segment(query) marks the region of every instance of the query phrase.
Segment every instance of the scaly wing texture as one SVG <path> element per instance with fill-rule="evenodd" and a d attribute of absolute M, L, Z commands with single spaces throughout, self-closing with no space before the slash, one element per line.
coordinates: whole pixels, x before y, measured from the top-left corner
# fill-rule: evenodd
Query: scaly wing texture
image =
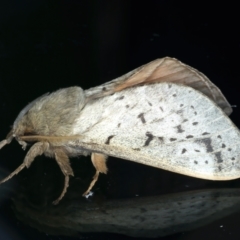
<path fill-rule="evenodd" d="M 168 57 L 164 57 L 166 58 L 157 59 L 130 72 L 114 80 L 93 88 L 91 88 L 85 91 L 87 98 L 93 99 L 109 95 L 127 88 L 132 87 L 139 85 L 146 84 L 166 82 L 170 82 L 189 86 L 201 92 L 206 95 L 214 101 L 217 105 L 223 109 L 227 115 L 230 115 L 232 111 L 231 107 L 224 96 L 221 92 L 204 74 L 193 68 L 183 63 L 176 59 Z"/>
<path fill-rule="evenodd" d="M 97 152 L 148 165 L 191 176 L 200 178 L 218 180 L 224 180 L 238 178 L 240 175 L 240 152 L 239 148 L 240 140 L 240 133 L 230 120 L 214 102 L 201 93 L 189 87 L 170 83 L 160 83 L 140 86 L 126 89 L 109 96 L 90 101 L 83 109 L 80 114 L 74 127 L 73 134 L 79 134 L 82 136 L 80 140 L 68 142 L 72 147 L 88 149 L 93 152 Z"/>

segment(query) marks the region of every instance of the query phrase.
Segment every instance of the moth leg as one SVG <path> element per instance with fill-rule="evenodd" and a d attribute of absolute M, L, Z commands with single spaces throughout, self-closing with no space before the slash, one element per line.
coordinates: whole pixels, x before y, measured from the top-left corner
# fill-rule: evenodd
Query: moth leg
<path fill-rule="evenodd" d="M 5 139 L 1 141 L 0 144 L 0 149 L 5 146 L 5 145 L 11 143 L 7 141 L 9 140 Z"/>
<path fill-rule="evenodd" d="M 10 144 L 13 138 L 12 131 L 12 129 L 8 134 L 6 138 L 7 139 L 2 140 L 0 143 L 0 149 L 6 145 L 6 144 Z"/>
<path fill-rule="evenodd" d="M 87 190 L 87 191 L 84 192 L 82 196 L 84 196 L 88 195 L 91 190 L 97 181 L 99 176 L 99 174 L 100 172 L 96 170 L 96 172 L 93 178 L 93 179 L 90 184 Z"/>
<path fill-rule="evenodd" d="M 14 171 L 8 176 L 2 180 L 1 179 L 0 184 L 4 182 L 5 182 L 10 179 L 15 175 L 17 174 L 25 167 L 29 168 L 29 167 L 35 158 L 37 156 L 43 154 L 43 153 L 46 149 L 48 147 L 48 143 L 44 142 L 39 142 L 35 144 L 29 149 L 29 150 L 26 155 L 23 163 Z"/>
<path fill-rule="evenodd" d="M 27 168 L 29 168 L 32 163 L 36 157 L 41 155 L 46 151 L 49 146 L 50 145 L 46 142 L 38 142 L 36 143 L 30 148 L 25 157 L 24 162 L 24 163 Z"/>
<path fill-rule="evenodd" d="M 25 152 L 27 145 L 27 143 L 23 141 L 19 140 L 18 139 L 18 143 L 22 146 L 22 148 Z"/>
<path fill-rule="evenodd" d="M 53 202 L 54 205 L 58 204 L 59 202 L 63 197 L 67 191 L 67 189 L 69 185 L 69 175 L 74 176 L 73 170 L 72 169 L 70 165 L 70 162 L 68 157 L 64 151 L 60 149 L 57 149 L 55 152 L 55 158 L 61 170 L 65 177 L 64 187 L 62 191 L 62 192 L 58 198 L 54 201 Z"/>
<path fill-rule="evenodd" d="M 83 196 L 89 195 L 88 194 L 97 181 L 99 176 L 99 173 L 103 173 L 107 174 L 107 169 L 108 171 L 106 164 L 107 156 L 103 154 L 97 153 L 92 153 L 91 158 L 93 164 L 96 170 L 96 172 L 91 183 L 90 184 L 86 192 L 83 193 Z"/>
<path fill-rule="evenodd" d="M 0 181 L 0 185 L 1 184 L 7 181 L 13 177 L 13 176 L 17 174 L 24 168 L 25 168 L 25 163 L 22 163 L 21 165 L 8 176 Z"/>

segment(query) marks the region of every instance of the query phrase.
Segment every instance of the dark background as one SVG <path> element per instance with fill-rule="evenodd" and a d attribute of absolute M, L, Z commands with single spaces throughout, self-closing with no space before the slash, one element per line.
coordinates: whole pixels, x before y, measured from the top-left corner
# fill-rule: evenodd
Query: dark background
<path fill-rule="evenodd" d="M 1 123 L 0 139 L 4 139 L 19 111 L 29 102 L 46 92 L 69 86 L 78 85 L 85 89 L 104 83 L 154 59 L 167 56 L 174 57 L 205 73 L 223 92 L 232 105 L 237 105 L 231 117 L 235 124 L 239 127 L 240 123 L 239 111 L 240 95 L 239 75 L 240 35 L 239 31 L 240 17 L 237 6 L 230 2 L 218 2 L 214 4 L 209 1 L 180 1 L 176 0 L 142 1 L 121 0 L 109 1 L 66 0 L 62 1 L 32 0 L 3 0 L 0 4 L 0 95 Z M 109 197 L 132 197 L 137 194 L 142 195 L 158 194 L 211 187 L 240 187 L 239 180 L 215 183 L 210 181 L 195 179 L 132 163 L 126 161 L 109 159 L 108 165 L 110 170 L 109 175 L 102 177 L 102 185 L 107 182 L 110 186 L 108 190 L 103 188 L 103 192 Z M 35 161 L 30 170 L 25 170 L 9 183 L 0 187 L 7 192 L 2 194 L 4 199 L 1 203 L 0 219 L 2 228 L 0 234 L 2 239 L 71 239 L 62 237 L 53 237 L 29 227 L 17 220 L 12 212 L 10 198 L 13 194 L 7 190 L 16 188 L 19 178 L 28 176 L 31 182 L 31 174 L 37 171 L 40 165 L 44 163 L 46 173 L 59 170 L 55 163 L 49 159 L 43 158 Z M 240 233 L 239 229 L 240 215 L 236 214 L 196 230 L 189 232 L 180 233 L 161 239 L 201 239 L 205 238 L 230 239 L 239 239 Z M 12 171 L 22 162 L 25 153 L 15 143 L 2 149 L 0 154 L 1 167 L 7 171 Z M 89 180 L 94 171 L 89 160 L 83 160 L 81 169 L 90 169 Z M 73 170 L 76 165 L 76 160 L 72 160 Z M 56 182 L 63 180 L 60 174 Z M 2 173 L 2 178 L 7 174 Z"/>

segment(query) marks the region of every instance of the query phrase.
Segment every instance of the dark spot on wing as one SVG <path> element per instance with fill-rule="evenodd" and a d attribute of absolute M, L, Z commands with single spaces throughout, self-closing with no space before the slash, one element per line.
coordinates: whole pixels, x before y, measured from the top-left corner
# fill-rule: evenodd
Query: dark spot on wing
<path fill-rule="evenodd" d="M 176 138 L 170 138 L 171 143 L 172 141 L 176 141 L 178 139 Z"/>
<path fill-rule="evenodd" d="M 125 96 L 122 96 L 118 98 L 115 100 L 120 100 L 124 99 Z"/>
<path fill-rule="evenodd" d="M 194 108 L 191 104 L 191 108 L 194 109 Z"/>
<path fill-rule="evenodd" d="M 108 136 L 107 141 L 106 139 L 105 144 L 109 145 L 111 140 L 115 135 L 112 135 Z"/>
<path fill-rule="evenodd" d="M 159 107 L 162 112 L 164 112 L 163 108 L 161 107 Z"/>
<path fill-rule="evenodd" d="M 178 95 L 174 94 L 171 96 L 175 97 Z"/>
<path fill-rule="evenodd" d="M 180 107 L 183 107 L 184 105 L 185 104 L 180 104 Z"/>
<path fill-rule="evenodd" d="M 162 144 L 164 142 L 164 138 L 162 137 L 158 137 L 159 140 Z"/>
<path fill-rule="evenodd" d="M 142 149 L 138 148 L 131 148 L 136 151 L 140 151 Z"/>
<path fill-rule="evenodd" d="M 124 107 L 129 108 L 129 105 L 127 105 Z"/>
<path fill-rule="evenodd" d="M 187 139 L 193 138 L 195 136 L 191 135 L 186 136 Z"/>
<path fill-rule="evenodd" d="M 188 119 L 184 119 L 183 122 L 183 123 L 188 121 Z"/>
<path fill-rule="evenodd" d="M 158 118 L 160 119 L 155 119 L 151 122 L 160 122 L 164 120 L 164 118 Z"/>
<path fill-rule="evenodd" d="M 234 156 L 233 158 L 232 156 L 231 160 L 235 160 Z"/>
<path fill-rule="evenodd" d="M 197 164 L 198 164 L 198 161 L 195 160 L 194 163 Z"/>
<path fill-rule="evenodd" d="M 192 125 L 198 125 L 198 122 L 193 122 Z"/>
<path fill-rule="evenodd" d="M 144 146 L 148 146 L 153 139 L 155 137 L 151 134 L 153 133 L 147 132 L 146 131 L 147 140 L 145 142 Z"/>
<path fill-rule="evenodd" d="M 212 144 L 212 140 L 209 138 L 204 138 L 203 140 L 202 138 L 202 142 L 205 144 L 207 151 L 208 152 L 212 152 L 213 151 Z"/>
<path fill-rule="evenodd" d="M 228 147 L 228 151 L 231 151 L 233 149 L 229 148 Z"/>
<path fill-rule="evenodd" d="M 195 110 L 194 114 L 197 115 L 197 112 Z"/>
<path fill-rule="evenodd" d="M 217 152 L 214 154 L 217 160 L 217 163 L 222 163 L 223 161 L 221 154 L 221 152 Z"/>
<path fill-rule="evenodd" d="M 206 159 L 205 163 L 208 164 L 208 161 Z"/>
<path fill-rule="evenodd" d="M 216 137 L 222 139 L 221 135 L 219 135 Z"/>
<path fill-rule="evenodd" d="M 224 144 L 223 143 L 221 147 L 224 148 L 227 146 Z"/>
<path fill-rule="evenodd" d="M 200 150 L 196 149 L 193 150 L 196 152 L 200 152 Z"/>
<path fill-rule="evenodd" d="M 208 152 L 212 152 L 213 150 L 212 146 L 212 142 L 210 138 L 202 138 L 204 139 L 196 140 L 195 143 L 200 144 L 204 144 L 205 145 L 207 153 Z"/>
<path fill-rule="evenodd" d="M 146 123 L 146 121 L 144 117 L 144 113 L 141 113 L 138 115 L 138 119 L 139 117 L 141 119 L 142 123 Z"/>
<path fill-rule="evenodd" d="M 177 125 L 179 126 L 176 126 L 178 134 L 179 133 L 181 133 L 185 131 L 183 130 L 181 125 Z"/>
<path fill-rule="evenodd" d="M 184 154 L 187 150 L 184 148 L 182 150 L 182 154 Z"/>
<path fill-rule="evenodd" d="M 201 134 L 203 135 L 209 135 L 211 133 L 205 132 L 203 133 Z"/>
<path fill-rule="evenodd" d="M 102 91 L 106 91 L 107 90 L 105 86 L 104 88 L 103 86 Z"/>
<path fill-rule="evenodd" d="M 150 102 L 148 102 L 149 106 L 152 106 L 152 103 Z"/>
<path fill-rule="evenodd" d="M 121 125 L 121 123 L 118 123 L 117 127 L 119 128 Z"/>
<path fill-rule="evenodd" d="M 169 89 L 172 88 L 172 85 L 168 84 L 168 87 Z"/>
<path fill-rule="evenodd" d="M 183 111 L 184 110 L 180 110 L 176 111 L 176 113 L 180 115 Z"/>

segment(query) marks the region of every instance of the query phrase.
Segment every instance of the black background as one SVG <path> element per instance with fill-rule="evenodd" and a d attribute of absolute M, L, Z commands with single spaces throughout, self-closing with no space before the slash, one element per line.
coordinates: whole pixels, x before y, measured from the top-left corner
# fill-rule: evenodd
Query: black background
<path fill-rule="evenodd" d="M 19 111 L 29 102 L 46 92 L 50 92 L 60 88 L 77 85 L 85 89 L 104 83 L 154 59 L 167 56 L 174 57 L 205 73 L 222 91 L 232 105 L 237 105 L 231 118 L 239 128 L 240 123 L 239 110 L 240 95 L 239 74 L 240 34 L 239 29 L 240 17 L 238 11 L 238 6 L 230 2 L 225 2 L 185 1 L 170 0 L 154 1 L 138 1 L 124 0 L 107 1 L 67 0 L 63 1 L 29 0 L 5 0 L 0 2 L 0 95 L 1 123 L 0 139 L 4 139 Z M 107 182 L 110 186 L 108 190 L 103 190 L 108 197 L 132 197 L 137 194 L 144 195 L 159 194 L 194 189 L 198 189 L 208 186 L 213 187 L 236 187 L 240 185 L 238 180 L 218 183 L 186 177 L 121 160 L 110 159 L 108 165 L 110 170 L 108 176 L 102 177 L 103 184 Z M 17 220 L 12 212 L 9 198 L 12 193 L 7 194 L 1 203 L 1 226 L 0 239 L 71 239 L 62 237 L 53 237 L 28 227 Z M 196 230 L 177 234 L 161 239 L 201 239 L 205 238 L 230 239 L 239 239 L 240 233 L 239 229 L 240 215 L 236 214 Z M 0 153 L 1 167 L 11 171 L 17 167 L 22 161 L 25 153 L 15 143 L 2 149 Z M 25 170 L 15 179 L 28 176 L 31 182 L 31 174 L 37 171 L 40 164 L 44 164 L 46 172 L 59 171 L 54 161 L 44 158 L 35 161 L 30 170 Z M 93 174 L 90 161 L 83 160 L 82 167 L 91 169 L 89 176 Z M 12 187 L 13 183 L 18 184 L 16 179 L 1 189 Z M 56 182 L 63 181 L 60 173 L 56 178 Z M 73 160 L 73 170 L 75 165 L 77 160 Z M 1 177 L 5 176 L 4 172 Z"/>

